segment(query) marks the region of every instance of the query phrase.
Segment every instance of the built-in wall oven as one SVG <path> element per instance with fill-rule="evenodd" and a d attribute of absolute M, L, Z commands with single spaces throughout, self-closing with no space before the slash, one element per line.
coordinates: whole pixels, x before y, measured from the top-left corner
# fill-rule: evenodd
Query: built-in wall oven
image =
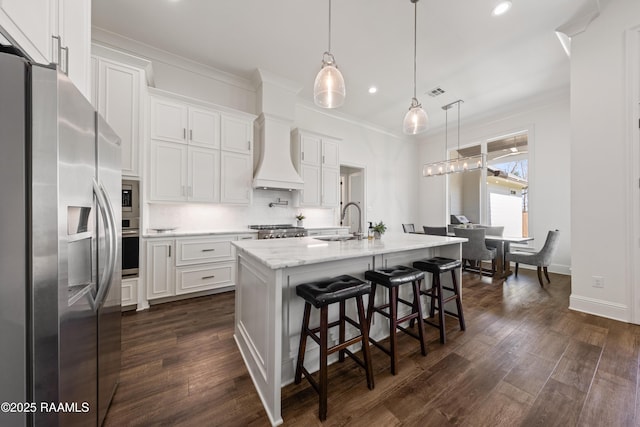
<path fill-rule="evenodd" d="M 132 180 L 122 180 L 122 277 L 137 277 L 139 273 L 139 223 L 140 219 L 139 200 L 139 182 Z"/>

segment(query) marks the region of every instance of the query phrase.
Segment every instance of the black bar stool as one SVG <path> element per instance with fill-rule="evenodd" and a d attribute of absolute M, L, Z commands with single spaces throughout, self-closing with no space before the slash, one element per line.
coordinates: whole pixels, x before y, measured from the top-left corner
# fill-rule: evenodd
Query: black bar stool
<path fill-rule="evenodd" d="M 345 353 L 365 369 L 368 388 L 373 389 L 374 383 L 368 339 L 368 325 L 365 315 L 362 296 L 371 292 L 371 285 L 367 283 L 348 275 L 340 276 L 314 282 L 301 284 L 296 287 L 296 293 L 305 300 L 305 306 L 295 376 L 295 383 L 300 384 L 303 374 L 319 395 L 319 419 L 325 421 L 327 414 L 327 360 L 329 355 L 339 350 L 339 361 L 343 362 Z M 304 366 L 304 360 L 307 337 L 311 337 L 320 347 L 320 357 L 319 382 L 314 379 Z M 359 321 L 355 321 L 345 315 L 345 301 L 351 298 L 356 298 Z M 309 328 L 311 305 L 320 309 L 320 326 L 313 329 Z M 339 343 L 332 347 L 328 348 L 328 329 L 339 325 Z M 339 309 L 340 313 L 338 321 L 328 323 L 328 306 L 336 302 L 340 304 Z M 361 331 L 358 336 L 345 340 L 345 322 L 349 323 Z M 363 358 L 359 358 L 346 348 L 361 341 Z"/>
<path fill-rule="evenodd" d="M 461 267 L 461 261 L 442 257 L 434 257 L 434 258 L 413 262 L 413 267 L 432 274 L 432 283 L 430 289 L 421 290 L 420 293 L 430 298 L 430 314 L 429 318 L 433 318 L 437 308 L 438 312 L 438 324 L 426 318 L 422 320 L 427 324 L 439 329 L 440 334 L 440 341 L 443 345 L 446 341 L 445 322 L 445 313 L 458 319 L 461 330 L 465 331 L 465 323 L 459 289 L 456 277 L 455 270 Z M 452 280 L 452 287 L 442 286 L 440 275 L 449 271 L 451 272 Z M 452 312 L 445 309 L 443 305 L 452 300 L 456 300 L 457 313 Z M 453 291 L 453 295 L 446 298 L 443 297 L 443 290 Z"/>
<path fill-rule="evenodd" d="M 426 356 L 426 344 L 422 322 L 418 322 L 418 335 L 399 325 L 404 322 L 423 318 L 419 296 L 421 281 L 424 277 L 424 273 L 417 269 L 400 265 L 387 268 L 365 271 L 365 279 L 371 281 L 372 285 L 371 293 L 369 300 L 367 318 L 370 327 L 374 311 L 389 319 L 390 323 L 390 345 L 388 349 L 374 339 L 368 338 L 374 345 L 390 356 L 391 360 L 390 365 L 392 374 L 395 375 L 397 371 L 397 338 L 396 333 L 397 329 L 417 339 L 420 343 L 422 355 Z M 378 284 L 386 287 L 389 291 L 389 304 L 374 306 L 375 291 Z M 413 302 L 406 301 L 398 297 L 398 286 L 412 283 L 413 295 Z M 398 319 L 397 306 L 399 302 L 412 307 L 411 314 Z"/>

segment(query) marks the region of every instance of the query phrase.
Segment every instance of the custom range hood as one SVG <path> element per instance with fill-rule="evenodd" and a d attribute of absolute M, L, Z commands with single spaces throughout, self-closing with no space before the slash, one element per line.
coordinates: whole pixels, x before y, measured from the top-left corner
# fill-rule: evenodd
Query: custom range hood
<path fill-rule="evenodd" d="M 259 69 L 256 73 L 259 116 L 255 122 L 254 171 L 253 188 L 285 190 L 301 190 L 303 186 L 303 181 L 293 165 L 291 157 L 291 138 L 290 134 L 295 114 L 295 106 L 298 89 L 290 82 Z"/>
<path fill-rule="evenodd" d="M 254 170 L 253 188 L 274 189 L 299 190 L 303 188 L 303 181 L 295 169 L 291 159 L 291 149 L 290 122 L 285 120 L 263 113 L 255 120 L 256 140 L 256 154 L 257 165 Z"/>

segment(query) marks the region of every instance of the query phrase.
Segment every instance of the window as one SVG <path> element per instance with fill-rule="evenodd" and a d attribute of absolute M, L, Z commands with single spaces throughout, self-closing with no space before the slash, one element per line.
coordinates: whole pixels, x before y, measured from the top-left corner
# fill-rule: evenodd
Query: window
<path fill-rule="evenodd" d="M 450 150 L 449 158 L 473 156 L 482 153 L 486 154 L 487 170 L 448 175 L 449 214 L 464 215 L 473 223 L 492 225 L 501 225 L 505 227 L 504 236 L 527 236 L 529 227 L 528 172 L 528 134 L 522 132 L 490 140 L 458 150 Z"/>

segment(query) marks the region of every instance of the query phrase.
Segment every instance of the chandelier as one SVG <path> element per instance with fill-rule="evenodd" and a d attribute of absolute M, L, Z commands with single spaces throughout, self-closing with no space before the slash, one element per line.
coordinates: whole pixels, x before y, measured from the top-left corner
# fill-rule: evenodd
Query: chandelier
<path fill-rule="evenodd" d="M 458 112 L 457 123 L 457 147 L 456 158 L 429 163 L 424 165 L 422 173 L 424 177 L 438 176 L 448 174 L 478 170 L 485 167 L 485 155 L 481 153 L 477 155 L 465 157 L 460 157 L 460 105 L 465 101 L 457 100 L 442 107 L 445 112 L 445 158 L 447 157 L 448 143 L 448 110 L 457 105 Z"/>

